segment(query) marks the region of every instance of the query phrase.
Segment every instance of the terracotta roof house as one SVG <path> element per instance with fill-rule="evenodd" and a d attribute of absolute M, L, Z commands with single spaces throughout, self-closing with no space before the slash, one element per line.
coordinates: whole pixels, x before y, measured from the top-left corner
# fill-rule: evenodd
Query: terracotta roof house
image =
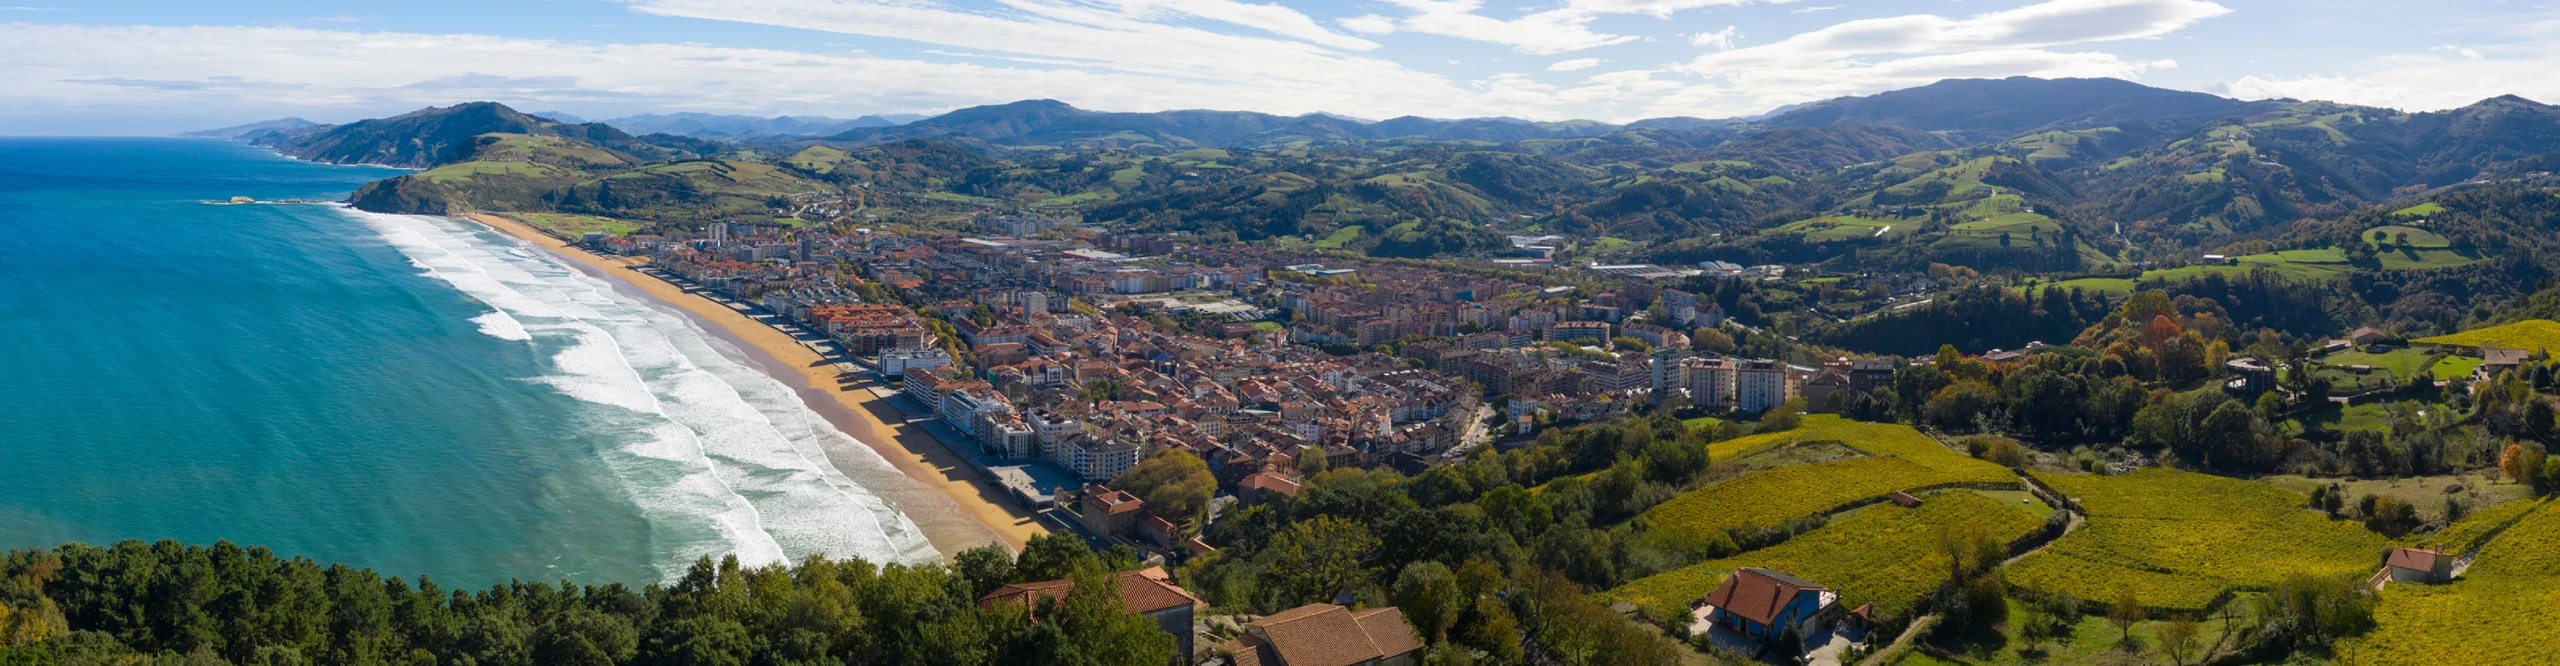
<path fill-rule="evenodd" d="M 2348 339 L 2358 345 L 2365 345 L 2387 339 L 2389 335 L 2378 329 L 2369 326 L 2357 328 L 2350 332 Z"/>
<path fill-rule="evenodd" d="M 1156 621 L 1160 629 L 1173 636 L 1178 646 L 1173 663 L 1188 663 L 1192 656 L 1194 611 L 1203 604 L 1196 596 L 1170 582 L 1170 577 L 1160 566 L 1120 573 L 1114 582 L 1124 612 L 1133 615 L 1145 615 Z M 1074 587 L 1071 579 L 1005 585 L 978 600 L 981 607 L 989 607 L 997 603 L 1013 603 L 1036 609 L 1041 601 L 1058 599 Z"/>
<path fill-rule="evenodd" d="M 1126 492 L 1097 485 L 1088 485 L 1082 494 L 1080 521 L 1086 528 L 1103 535 L 1118 535 L 1137 525 L 1145 502 Z"/>
<path fill-rule="evenodd" d="M 2388 555 L 2385 566 L 2389 580 L 2397 582 L 2436 583 L 2448 582 L 2451 578 L 2451 568 L 2455 558 L 2451 555 L 2438 551 L 2414 548 L 2395 548 Z"/>
<path fill-rule="evenodd" d="M 1221 647 L 1234 657 L 1235 666 L 1411 666 L 1418 662 L 1423 645 L 1418 632 L 1397 608 L 1390 607 L 1354 611 L 1342 606 L 1330 604 L 1310 604 L 1269 616 L 1247 626 L 1243 634 Z"/>
<path fill-rule="evenodd" d="M 1838 594 L 1833 589 L 1777 571 L 1758 567 L 1746 567 L 1733 571 L 1704 601 L 1707 618 L 1720 626 L 1747 636 L 1764 640 L 1779 637 L 1787 628 L 1796 628 L 1800 637 L 1819 633 L 1838 609 Z"/>
<path fill-rule="evenodd" d="M 1257 503 L 1266 500 L 1265 493 L 1271 493 L 1293 497 L 1299 492 L 1301 484 L 1276 473 L 1268 471 L 1261 471 L 1248 476 L 1238 485 L 1244 500 L 1248 503 Z"/>

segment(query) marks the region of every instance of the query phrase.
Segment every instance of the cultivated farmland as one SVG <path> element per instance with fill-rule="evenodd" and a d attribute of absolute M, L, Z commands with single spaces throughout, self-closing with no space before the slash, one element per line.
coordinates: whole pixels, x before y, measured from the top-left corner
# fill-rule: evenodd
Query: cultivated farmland
<path fill-rule="evenodd" d="M 2535 350 L 2560 349 L 2560 323 L 2547 320 L 2534 319 L 2470 330 L 2448 335 L 2412 340 L 2413 344 L 2426 344 L 2473 348 L 2488 347 Z"/>
<path fill-rule="evenodd" d="M 2064 593 L 2086 600 L 2108 601 L 2129 589 L 2148 607 L 2191 611 L 2209 608 L 2227 591 L 2266 588 L 2293 574 L 2332 576 L 2369 574 L 2388 545 L 2387 540 L 2352 521 L 2336 520 L 2303 508 L 2305 496 L 2268 485 L 2209 475 L 2155 468 L 2121 476 L 2041 475 L 2037 477 L 2075 500 L 2090 518 L 2084 527 L 2010 567 L 2010 583 L 2027 590 Z"/>
<path fill-rule="evenodd" d="M 1989 537 L 2005 543 L 2024 537 L 2044 522 L 2028 513 L 1975 493 L 1955 491 L 1930 496 L 1921 507 L 1907 508 L 1889 504 L 1876 506 L 1773 547 L 1733 557 L 1703 562 L 1635 581 L 1602 595 L 1608 598 L 1633 602 L 1658 616 L 1668 617 L 1713 589 L 1731 570 L 1752 565 L 1776 569 L 1839 589 L 1846 607 L 1873 602 L 1880 617 L 1899 617 L 1945 580 L 1948 568 L 1947 556 L 1939 547 L 1937 537 L 1941 529 L 1979 527 Z"/>
<path fill-rule="evenodd" d="M 2490 540 L 2464 578 L 2445 585 L 2394 583 L 2382 589 L 2376 611 L 2377 628 L 2363 636 L 2342 641 L 2339 645 L 2340 664 L 2371 664 L 2448 665 L 2551 663 L 2560 652 L 2560 641 L 2553 638 L 2549 628 L 2560 623 L 2560 507 L 2546 502 L 2519 503 L 2533 507 L 2533 511 Z"/>
<path fill-rule="evenodd" d="M 1642 517 L 1652 529 L 1716 533 L 1743 527 L 1779 525 L 1896 491 L 1954 484 L 2005 485 L 2018 481 L 2008 469 L 1958 453 L 1907 426 L 1856 422 L 1829 415 L 1811 415 L 1799 429 L 1720 442 L 1710 447 L 1711 456 L 1718 460 L 1731 460 L 1792 443 L 1836 441 L 1871 457 L 1792 466 L 1752 473 L 1690 492 L 1653 508 Z"/>

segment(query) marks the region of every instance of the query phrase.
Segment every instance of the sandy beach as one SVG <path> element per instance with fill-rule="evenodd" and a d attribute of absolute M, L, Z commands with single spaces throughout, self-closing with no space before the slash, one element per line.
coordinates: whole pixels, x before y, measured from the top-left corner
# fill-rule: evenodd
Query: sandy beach
<path fill-rule="evenodd" d="M 789 335 L 725 304 L 632 269 L 646 259 L 607 257 L 587 252 L 515 220 L 481 213 L 467 218 L 536 244 L 616 282 L 690 314 L 725 339 L 766 356 L 756 359 L 769 372 L 799 390 L 810 407 L 851 437 L 932 492 L 903 493 L 878 488 L 923 529 L 932 545 L 946 557 L 968 548 L 998 542 L 1018 552 L 1030 537 L 1048 532 L 1031 514 L 1022 511 L 1000 487 L 918 427 L 906 424 L 896 409 L 870 391 L 878 383 L 861 373 L 847 373 Z M 857 450 L 829 450 L 830 461 L 843 470 L 857 469 L 843 458 L 865 454 Z M 934 506 L 945 500 L 954 506 Z"/>

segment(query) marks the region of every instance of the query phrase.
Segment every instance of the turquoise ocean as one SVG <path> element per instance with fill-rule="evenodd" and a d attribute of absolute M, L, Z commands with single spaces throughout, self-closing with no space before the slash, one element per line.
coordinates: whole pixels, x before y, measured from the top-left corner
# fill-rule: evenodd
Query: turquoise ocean
<path fill-rule="evenodd" d="M 470 587 L 517 579 L 642 583 L 665 580 L 698 557 L 734 554 L 753 564 L 820 553 L 906 562 L 939 556 L 880 485 L 904 480 L 875 455 L 852 466 L 827 452 L 850 444 L 785 385 L 759 370 L 752 358 L 687 318 L 584 274 L 524 243 L 462 220 L 370 214 L 332 205 L 206 205 L 228 197 L 337 199 L 394 169 L 305 164 L 238 143 L 162 139 L 0 139 L 0 548 L 167 539 L 203 544 L 219 540 Z"/>

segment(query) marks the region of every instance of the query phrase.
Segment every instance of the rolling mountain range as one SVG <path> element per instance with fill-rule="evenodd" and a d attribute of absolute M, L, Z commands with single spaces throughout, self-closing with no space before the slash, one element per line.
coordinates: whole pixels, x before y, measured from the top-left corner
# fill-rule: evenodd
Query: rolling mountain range
<path fill-rule="evenodd" d="M 806 116 L 765 117 L 695 113 L 641 114 L 597 121 L 634 133 L 645 134 L 663 133 L 706 139 L 734 141 L 828 136 L 862 128 L 892 127 L 924 118 L 912 114 L 867 115 L 852 119 Z"/>
<path fill-rule="evenodd" d="M 1613 254 L 1637 259 L 1814 262 L 1850 258 L 1879 266 L 1962 265 L 2086 273 L 2245 243 L 2296 243 L 2295 220 L 2323 219 L 2481 185 L 2484 179 L 2529 179 L 2560 163 L 2560 108 L 2509 96 L 2427 114 L 2292 99 L 2246 102 L 2107 79 L 1962 80 L 1801 106 L 1754 120 L 1653 119 L 1626 124 L 1401 118 L 1370 122 L 1323 114 L 1289 116 L 1235 111 L 1093 112 L 1048 99 L 975 107 L 899 125 L 852 128 L 824 138 L 754 138 L 719 142 L 661 133 L 635 135 L 611 123 L 562 123 L 479 102 L 342 125 L 259 131 L 249 139 L 306 160 L 392 164 L 430 169 L 364 188 L 358 205 L 393 211 L 560 210 L 680 225 L 718 217 L 767 215 L 791 194 L 836 193 L 864 217 L 933 226 L 993 208 L 1075 218 L 1121 229 L 1190 231 L 1414 257 L 1502 249 L 1499 233 L 1558 233 L 1610 241 Z"/>
<path fill-rule="evenodd" d="M 479 102 L 422 110 L 385 119 L 366 120 L 344 125 L 313 125 L 289 131 L 266 131 L 244 137 L 254 143 L 296 158 L 333 163 L 422 168 L 468 160 L 477 154 L 484 135 L 499 134 L 556 137 L 616 153 L 619 161 L 677 159 L 720 150 L 717 146 L 698 139 L 661 134 L 636 137 L 603 123 L 569 124 L 525 114 L 496 103 Z"/>
<path fill-rule="evenodd" d="M 272 131 L 279 132 L 290 132 L 315 126 L 319 123 L 296 117 L 289 117 L 222 128 L 182 133 L 177 136 L 184 138 L 202 138 L 239 139 Z"/>

